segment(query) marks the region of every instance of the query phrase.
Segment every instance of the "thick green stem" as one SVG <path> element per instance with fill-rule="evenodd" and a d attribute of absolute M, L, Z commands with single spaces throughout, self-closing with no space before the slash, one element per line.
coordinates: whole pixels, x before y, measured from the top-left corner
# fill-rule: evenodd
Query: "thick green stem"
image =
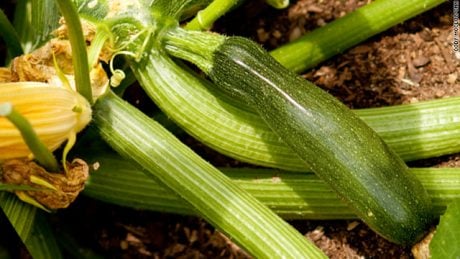
<path fill-rule="evenodd" d="M 210 29 L 214 22 L 234 7 L 239 5 L 243 0 L 214 0 L 209 6 L 202 10 L 198 12 L 194 18 L 185 26 L 186 29 L 193 30 L 206 30 Z"/>
<path fill-rule="evenodd" d="M 213 52 L 225 41 L 225 36 L 215 33 L 205 33 L 198 31 L 188 31 L 178 27 L 175 27 L 167 32 L 164 36 L 166 43 L 165 47 L 170 54 L 177 57 L 191 62 L 199 67 L 203 72 L 208 73 L 211 71 L 213 64 Z"/>
<path fill-rule="evenodd" d="M 87 99 L 89 103 L 93 103 L 92 92 L 89 75 L 88 57 L 87 54 L 85 41 L 78 13 L 72 1 L 68 0 L 56 0 L 60 10 L 65 19 L 68 30 L 68 34 L 69 40 L 71 44 L 73 56 L 72 57 L 73 68 L 79 68 L 75 70 L 75 82 L 77 90 L 81 95 Z"/>
<path fill-rule="evenodd" d="M 376 0 L 369 4 L 356 10 L 351 13 L 309 33 L 294 41 L 276 49 L 271 52 L 272 56 L 287 68 L 296 72 L 302 72 L 335 55 L 340 53 L 353 46 L 408 19 L 426 11 L 446 1 L 442 0 Z"/>
<path fill-rule="evenodd" d="M 286 219 L 353 219 L 357 218 L 353 212 L 345 203 L 341 201 L 329 187 L 314 174 L 288 172 L 270 169 L 228 168 L 219 169 L 234 181 L 233 182 L 252 195 L 280 216 Z M 84 194 L 99 200 L 115 204 L 134 208 L 173 213 L 197 215 L 196 211 L 183 199 L 155 179 L 150 178 L 141 170 L 132 163 L 121 158 L 117 155 L 106 151 L 93 152 L 86 150 L 82 155 L 86 155 L 88 162 L 97 162 L 101 165 L 98 170 L 91 175 L 91 179 L 85 189 Z M 434 206 L 434 214 L 439 215 L 443 214 L 447 206 L 452 200 L 460 198 L 460 168 L 413 168 L 409 171 L 416 176 L 427 190 Z"/>
<path fill-rule="evenodd" d="M 94 108 L 94 121 L 99 130 L 102 137 L 118 152 L 123 156 L 131 159 L 143 168 L 148 175 L 157 178 L 192 205 L 198 212 L 202 216 L 217 228 L 226 233 L 256 257 L 274 257 L 297 258 L 309 257 L 320 258 L 325 256 L 294 229 L 282 220 L 248 193 L 238 187 L 219 171 L 206 162 L 178 140 L 160 125 L 113 94 L 109 93 L 98 101 Z"/>

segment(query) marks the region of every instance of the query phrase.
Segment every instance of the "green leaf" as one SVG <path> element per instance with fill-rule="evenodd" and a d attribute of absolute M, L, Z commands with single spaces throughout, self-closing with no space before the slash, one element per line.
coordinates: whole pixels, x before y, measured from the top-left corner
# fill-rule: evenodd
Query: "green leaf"
<path fill-rule="evenodd" d="M 440 222 L 438 226 L 435 234 L 430 244 L 430 248 L 432 259 L 460 258 L 460 199 L 457 199 L 448 205 L 446 212 L 441 218 Z"/>
<path fill-rule="evenodd" d="M 26 240 L 28 237 L 33 227 L 33 224 L 37 210 L 36 208 L 30 205 L 26 204 L 19 200 L 13 195 L 5 192 L 0 192 L 0 206 L 21 239 L 22 240 Z"/>
<path fill-rule="evenodd" d="M 38 259 L 45 259 L 49 258 L 58 259 L 62 258 L 61 254 L 49 225 L 44 216 L 43 212 L 39 211 L 34 207 L 21 201 L 11 194 L 6 192 L 0 192 L 0 206 L 6 216 L 33 258 Z"/>
<path fill-rule="evenodd" d="M 47 259 L 49 258 L 58 259 L 62 258 L 61 252 L 58 246 L 51 227 L 42 211 L 37 213 L 33 226 L 32 230 L 30 234 L 27 239 L 23 241 L 27 249 L 34 259 Z"/>

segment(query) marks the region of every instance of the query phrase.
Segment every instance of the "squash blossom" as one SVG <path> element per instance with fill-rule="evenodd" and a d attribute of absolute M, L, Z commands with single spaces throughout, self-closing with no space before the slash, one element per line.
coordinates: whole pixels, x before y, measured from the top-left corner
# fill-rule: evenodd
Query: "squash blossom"
<path fill-rule="evenodd" d="M 82 130 L 91 121 L 91 108 L 89 103 L 80 95 L 71 89 L 46 83 L 34 82 L 10 82 L 6 83 L 0 83 L 0 103 L 11 103 L 15 109 L 30 122 L 39 138 L 51 151 L 55 150 L 72 135 Z M 29 157 L 31 152 L 25 143 L 18 129 L 5 117 L 0 117 L 0 161 L 16 158 Z"/>

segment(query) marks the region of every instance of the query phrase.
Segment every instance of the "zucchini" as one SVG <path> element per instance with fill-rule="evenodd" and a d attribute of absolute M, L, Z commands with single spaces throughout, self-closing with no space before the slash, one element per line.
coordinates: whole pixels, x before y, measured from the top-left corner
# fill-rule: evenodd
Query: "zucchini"
<path fill-rule="evenodd" d="M 272 167 L 290 171 L 298 171 L 302 172 L 310 170 L 295 153 L 270 130 L 266 124 L 254 110 L 246 104 L 236 99 L 229 97 L 207 80 L 177 64 L 162 51 L 151 50 L 147 61 L 143 64 L 132 62 L 131 67 L 139 82 L 150 97 L 171 119 L 191 135 L 204 144 L 223 154 L 238 160 L 267 167 Z M 456 153 L 460 151 L 460 116 L 457 111 L 460 107 L 460 97 L 455 97 L 446 98 L 403 105 L 355 110 L 354 112 L 382 137 L 385 142 L 405 161 L 410 161 Z"/>
<path fill-rule="evenodd" d="M 210 33 L 187 32 L 179 28 L 169 30 L 165 37 L 166 48 L 172 54 L 196 64 L 213 80 L 215 84 L 232 96 L 239 98 L 253 107 L 275 133 L 309 165 L 314 172 L 335 190 L 338 195 L 352 207 L 357 215 L 375 231 L 389 240 L 402 245 L 412 244 L 421 239 L 433 220 L 431 201 L 421 183 L 413 176 L 409 174 L 407 166 L 383 141 L 378 135 L 343 104 L 319 88 L 289 71 L 271 57 L 266 51 L 250 40 L 240 37 L 226 37 Z"/>

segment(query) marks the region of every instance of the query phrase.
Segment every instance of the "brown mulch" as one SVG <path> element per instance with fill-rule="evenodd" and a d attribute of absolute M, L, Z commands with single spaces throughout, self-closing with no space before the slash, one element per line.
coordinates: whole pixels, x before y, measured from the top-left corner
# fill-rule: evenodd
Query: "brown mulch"
<path fill-rule="evenodd" d="M 446 3 L 433 10 L 395 27 L 319 65 L 303 75 L 353 108 L 376 107 L 460 95 L 460 85 L 458 79 L 460 64 L 454 60 L 451 52 L 452 30 L 451 3 Z M 73 233 L 79 243 L 109 258 L 248 258 L 246 254 L 228 239 L 199 218 L 150 212 L 137 211 L 104 204 L 82 197 L 70 208 L 54 215 L 53 220 L 58 230 L 63 228 Z M 230 35 L 235 34 L 250 37 L 268 49 L 272 49 L 333 20 L 369 2 L 354 0 L 298 0 L 285 10 L 275 10 L 267 7 L 260 1 L 251 1 L 225 17 L 216 26 L 216 30 Z M 299 231 L 312 240 L 332 258 L 411 258 L 410 248 L 397 246 L 379 237 L 359 221 L 298 221 L 291 222 Z M 188 138 L 184 140 L 206 159 L 218 165 L 239 165 L 235 162 L 217 154 Z M 421 166 L 460 166 L 460 156 L 453 155 L 414 163 Z M 67 222 L 75 222 L 73 226 L 64 227 Z M 28 257 L 22 252 L 16 252 L 23 258 Z"/>

